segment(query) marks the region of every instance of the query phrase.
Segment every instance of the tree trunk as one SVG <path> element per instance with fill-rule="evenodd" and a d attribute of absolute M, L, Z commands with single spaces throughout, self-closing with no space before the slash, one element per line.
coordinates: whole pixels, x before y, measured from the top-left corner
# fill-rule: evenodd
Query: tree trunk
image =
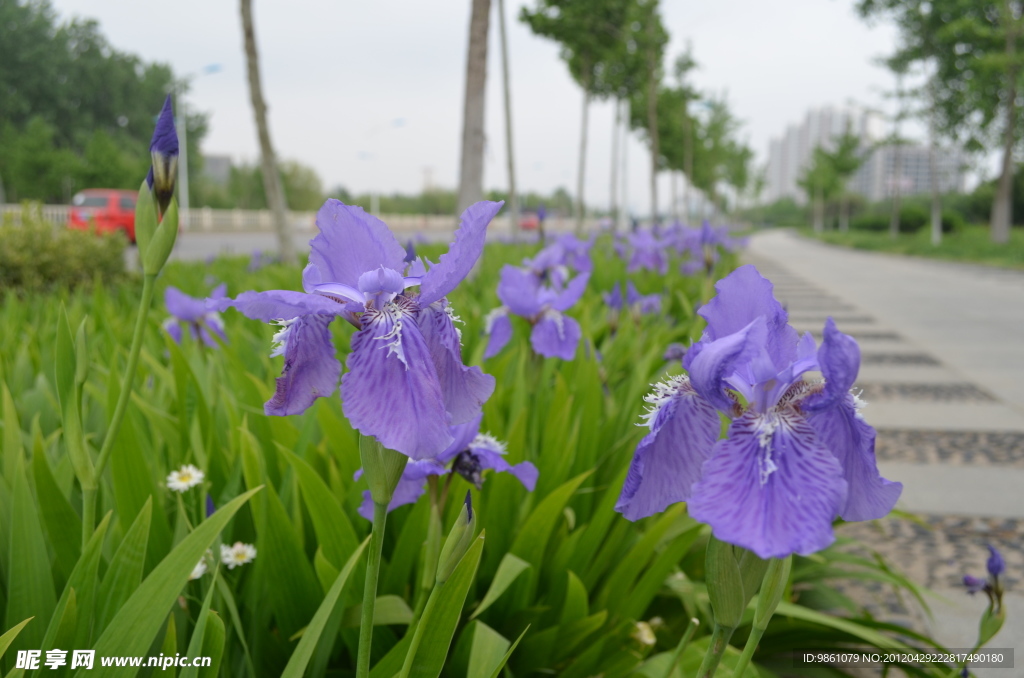
<path fill-rule="evenodd" d="M 508 170 L 508 199 L 509 214 L 513 234 L 518 233 L 519 217 L 519 208 L 515 177 L 513 130 L 510 93 L 510 84 L 508 50 L 504 8 L 504 0 L 498 0 L 498 11 L 502 58 L 504 98 L 506 126 L 506 138 Z"/>
<path fill-rule="evenodd" d="M 840 199 L 841 201 L 840 209 L 839 226 L 841 232 L 845 233 L 849 231 L 849 210 L 850 212 L 849 196 L 848 192 L 844 189 Z"/>
<path fill-rule="evenodd" d="M 631 103 L 627 100 L 623 100 L 622 105 L 624 110 L 623 123 L 622 162 L 622 205 L 620 211 L 623 229 L 626 229 L 629 225 L 627 222 L 630 216 L 630 211 L 628 173 L 628 165 L 629 127 L 630 112 L 629 107 Z"/>
<path fill-rule="evenodd" d="M 684 171 L 686 183 L 684 189 L 684 220 L 688 225 L 691 220 L 690 210 L 691 194 L 691 189 L 693 185 L 693 125 L 686 109 L 688 107 L 684 107 L 683 117 L 684 127 Z"/>
<path fill-rule="evenodd" d="M 929 120 L 929 134 L 930 138 L 929 151 L 929 165 L 931 200 L 931 245 L 938 246 L 941 242 L 942 237 L 941 200 L 937 163 L 937 150 L 936 127 L 933 113 Z"/>
<path fill-rule="evenodd" d="M 824 231 L 824 197 L 822 187 L 816 187 L 813 199 L 813 228 L 815 232 L 820 233 Z"/>
<path fill-rule="evenodd" d="M 895 147 L 894 164 L 894 172 L 892 180 L 891 208 L 889 232 L 891 238 L 896 239 L 899 233 L 900 223 L 901 199 L 902 167 L 902 161 L 901 144 L 897 143 Z"/>
<path fill-rule="evenodd" d="M 654 37 L 654 23 L 653 18 L 648 23 L 648 29 L 650 45 L 648 51 L 648 131 L 650 143 L 651 159 L 651 176 L 650 180 L 651 202 L 651 213 L 652 223 L 659 223 L 658 208 L 657 178 L 660 150 L 659 146 L 657 101 L 658 87 L 657 66 L 655 62 Z"/>
<path fill-rule="evenodd" d="M 487 67 L 487 46 L 489 23 L 490 0 L 472 0 L 469 42 L 467 56 L 460 175 L 456 218 L 472 204 L 481 200 L 483 196 L 484 147 L 485 143 L 484 114 Z"/>
<path fill-rule="evenodd" d="M 1013 148 L 1016 136 L 1015 132 L 1017 85 L 1017 68 L 1015 62 L 1015 23 L 1008 0 L 1003 3 L 1002 23 L 1006 32 L 1007 82 L 1006 105 L 1003 140 L 1003 153 L 1000 176 L 991 216 L 991 239 L 997 243 L 1009 243 L 1012 215 Z"/>
<path fill-rule="evenodd" d="M 588 124 L 588 114 L 591 95 L 589 89 L 589 79 L 584 80 L 584 93 L 582 113 L 580 147 L 579 155 L 578 174 L 575 209 L 576 216 L 575 231 L 578 236 L 583 230 L 584 212 L 585 208 L 584 197 L 585 165 Z"/>
<path fill-rule="evenodd" d="M 677 173 L 674 171 L 670 171 L 670 188 L 671 210 L 672 219 L 674 223 L 679 221 L 678 206 L 677 183 Z"/>
<path fill-rule="evenodd" d="M 621 101 L 616 99 L 614 104 L 615 108 L 615 117 L 613 126 L 610 183 L 610 206 L 609 210 L 612 226 L 612 231 L 616 230 L 618 222 L 618 171 L 619 129 L 621 122 L 621 114 L 622 108 Z"/>
<path fill-rule="evenodd" d="M 295 262 L 295 249 L 289 226 L 286 201 L 281 180 L 278 171 L 276 156 L 271 142 L 266 115 L 266 106 L 262 90 L 252 14 L 251 0 L 240 0 L 240 4 L 250 93 L 258 134 L 261 152 L 261 160 L 264 188 L 268 205 L 272 213 L 275 231 L 277 236 L 279 254 L 282 261 L 289 264 Z"/>

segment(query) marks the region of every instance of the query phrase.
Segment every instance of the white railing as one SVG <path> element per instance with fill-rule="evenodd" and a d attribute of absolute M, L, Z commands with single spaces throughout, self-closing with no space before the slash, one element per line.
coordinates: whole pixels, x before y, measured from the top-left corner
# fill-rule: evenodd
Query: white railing
<path fill-rule="evenodd" d="M 188 210 L 182 221 L 182 231 L 204 233 L 236 233 L 272 232 L 274 227 L 270 210 L 255 210 L 194 208 Z M 407 235 L 421 234 L 430 239 L 449 235 L 456 229 L 456 221 L 452 215 L 432 215 L 384 214 L 379 217 L 396 233 Z M 0 223 L 10 222 L 19 226 L 26 210 L 35 218 L 40 218 L 57 226 L 67 225 L 71 207 L 66 205 L 7 204 L 0 206 Z M 315 212 L 290 212 L 289 217 L 295 233 L 315 232 Z M 493 235 L 512 234 L 513 229 L 507 214 L 496 217 L 489 230 Z M 549 232 L 570 232 L 575 222 L 568 218 L 552 218 L 547 221 L 546 228 Z M 584 223 L 587 231 L 597 226 L 591 218 Z"/>

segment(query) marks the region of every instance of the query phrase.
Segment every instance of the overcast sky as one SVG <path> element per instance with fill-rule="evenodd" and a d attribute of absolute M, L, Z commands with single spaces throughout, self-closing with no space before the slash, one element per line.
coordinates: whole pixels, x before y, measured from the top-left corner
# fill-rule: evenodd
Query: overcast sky
<path fill-rule="evenodd" d="M 326 188 L 341 185 L 352 191 L 419 192 L 430 175 L 435 186 L 455 187 L 457 177 L 470 0 L 254 0 L 255 24 L 273 140 L 280 157 L 314 166 Z M 855 15 L 852 0 L 714 0 L 661 0 L 663 18 L 671 36 L 667 64 L 691 42 L 699 67 L 693 79 L 704 90 L 726 94 L 760 163 L 766 158 L 769 139 L 801 119 L 809 108 L 852 102 L 886 108 L 883 92 L 893 87 L 892 76 L 874 60 L 892 51 L 897 35 L 891 25 L 868 26 Z M 136 0 L 50 0 L 61 17 L 95 18 L 113 46 L 151 61 L 168 62 L 179 76 L 197 72 L 214 63 L 222 70 L 195 78 L 187 105 L 209 115 L 210 130 L 204 142 L 204 153 L 230 155 L 237 161 L 256 161 L 258 146 L 248 93 L 238 3 L 224 0 L 178 0 L 158 5 Z M 557 45 L 533 35 L 515 18 L 524 0 L 507 0 L 516 160 L 520 188 L 548 192 L 561 185 L 575 192 L 582 96 L 558 56 Z M 487 151 L 485 187 L 504 187 L 507 180 L 496 6 L 493 0 L 486 112 Z M 592 106 L 585 196 L 589 204 L 603 206 L 608 203 L 613 111 L 609 103 Z M 630 203 L 643 212 L 648 205 L 648 155 L 635 137 L 627 152 Z"/>

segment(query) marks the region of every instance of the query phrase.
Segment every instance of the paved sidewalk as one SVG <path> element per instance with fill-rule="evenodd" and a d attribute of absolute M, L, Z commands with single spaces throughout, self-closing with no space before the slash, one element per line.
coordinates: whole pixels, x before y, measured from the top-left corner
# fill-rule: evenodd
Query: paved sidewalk
<path fill-rule="evenodd" d="M 826 316 L 832 316 L 840 329 L 857 339 L 863 353 L 858 385 L 869 404 L 863 414 L 878 430 L 877 453 L 882 474 L 906 487 L 897 508 L 919 515 L 921 523 L 895 519 L 843 526 L 843 533 L 862 540 L 938 595 L 932 603 L 933 619 L 918 616 L 915 626 L 923 625 L 946 647 L 972 646 L 984 600 L 967 596 L 959 581 L 963 573 L 984 574 L 987 542 L 999 547 L 1007 561 L 1008 623 L 988 646 L 1016 648 L 1018 669 L 978 671 L 978 675 L 1024 676 L 1024 337 L 1024 273 L 852 250 L 809 241 L 787 231 L 767 231 L 754 234 L 745 258 L 776 284 L 776 294 L 789 309 L 791 321 L 799 330 L 820 334 Z M 873 592 L 880 607 L 895 610 L 900 607 L 881 589 Z"/>

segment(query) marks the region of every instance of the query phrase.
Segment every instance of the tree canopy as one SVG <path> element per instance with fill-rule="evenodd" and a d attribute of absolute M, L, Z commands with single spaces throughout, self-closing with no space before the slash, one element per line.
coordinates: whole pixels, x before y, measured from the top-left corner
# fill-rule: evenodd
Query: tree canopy
<path fill-rule="evenodd" d="M 139 57 L 118 51 L 109 44 L 95 21 L 77 19 L 61 22 L 46 0 L 0 0 L 0 174 L 9 200 L 33 199 L 47 201 L 68 200 L 75 191 L 88 187 L 137 188 L 149 165 L 148 146 L 155 118 L 175 79 L 168 65 L 143 62 Z M 204 116 L 189 116 L 189 165 L 199 158 L 198 147 L 207 127 Z"/>

